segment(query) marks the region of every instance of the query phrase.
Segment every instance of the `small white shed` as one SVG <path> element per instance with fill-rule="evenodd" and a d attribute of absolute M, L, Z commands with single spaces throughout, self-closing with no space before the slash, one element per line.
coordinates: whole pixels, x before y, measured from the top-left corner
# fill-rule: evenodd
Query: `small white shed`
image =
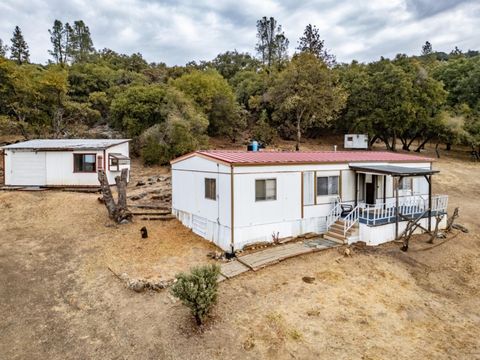
<path fill-rule="evenodd" d="M 38 139 L 13 144 L 2 147 L 3 153 L 4 182 L 6 186 L 80 187 L 99 186 L 97 171 L 104 169 L 111 185 L 115 184 L 115 176 L 119 175 L 122 169 L 130 168 L 129 139 Z"/>
<path fill-rule="evenodd" d="M 431 196 L 431 177 L 437 171 L 432 169 L 433 159 L 389 152 L 348 151 L 328 152 L 296 152 L 198 151 L 172 160 L 172 213 L 186 226 L 202 237 L 211 241 L 226 251 L 242 249 L 246 245 L 259 242 L 271 242 L 277 235 L 281 238 L 312 232 L 324 233 L 327 238 L 346 243 L 362 240 L 371 246 L 395 239 L 406 225 L 404 218 L 422 216 L 424 228 L 430 225 L 434 214 L 446 212 L 447 196 Z"/>
<path fill-rule="evenodd" d="M 346 134 L 344 140 L 344 148 L 347 149 L 368 149 L 368 135 L 364 134 Z"/>

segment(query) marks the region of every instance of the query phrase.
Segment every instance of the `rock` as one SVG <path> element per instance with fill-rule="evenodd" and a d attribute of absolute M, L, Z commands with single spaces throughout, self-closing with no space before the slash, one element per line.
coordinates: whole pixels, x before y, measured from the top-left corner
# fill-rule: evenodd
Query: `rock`
<path fill-rule="evenodd" d="M 130 221 L 126 219 L 122 219 L 124 220 L 121 220 L 119 224 L 123 224 L 122 225 L 130 223 Z"/>
<path fill-rule="evenodd" d="M 306 283 L 309 283 L 310 284 L 314 282 L 315 281 L 315 277 L 308 276 L 304 276 L 303 278 L 302 276 L 302 280 Z"/>
<path fill-rule="evenodd" d="M 445 233 L 441 232 L 437 233 L 436 237 L 441 239 L 445 239 L 447 237 Z"/>
<path fill-rule="evenodd" d="M 344 256 L 349 257 L 352 255 L 351 250 L 348 248 L 347 247 L 344 251 Z"/>
<path fill-rule="evenodd" d="M 128 288 L 136 292 L 143 292 L 145 289 L 145 282 L 141 280 L 133 279 L 128 282 Z"/>
<path fill-rule="evenodd" d="M 143 181 L 138 181 L 136 185 L 137 187 L 142 186 L 144 186 L 146 183 Z"/>

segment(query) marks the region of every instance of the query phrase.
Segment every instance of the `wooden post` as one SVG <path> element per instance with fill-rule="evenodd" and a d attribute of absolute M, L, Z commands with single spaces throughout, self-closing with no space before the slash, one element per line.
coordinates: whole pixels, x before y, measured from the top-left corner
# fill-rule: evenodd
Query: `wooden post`
<path fill-rule="evenodd" d="M 427 179 L 427 180 L 429 184 L 429 209 L 428 216 L 429 214 L 428 221 L 428 229 L 430 233 L 431 231 L 431 225 L 432 207 L 432 175 L 429 175 Z"/>
<path fill-rule="evenodd" d="M 383 195 L 384 209 L 386 209 L 386 178 L 387 178 L 385 174 L 383 177 Z"/>

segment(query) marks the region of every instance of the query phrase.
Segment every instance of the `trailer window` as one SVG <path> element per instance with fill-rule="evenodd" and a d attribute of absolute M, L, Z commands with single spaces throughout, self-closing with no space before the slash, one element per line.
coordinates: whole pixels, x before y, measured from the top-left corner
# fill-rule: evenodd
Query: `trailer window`
<path fill-rule="evenodd" d="M 210 178 L 205 178 L 205 198 L 207 199 L 216 200 L 216 179 Z"/>
<path fill-rule="evenodd" d="M 260 179 L 255 181 L 255 200 L 257 201 L 272 200 L 276 200 L 276 179 Z"/>
<path fill-rule="evenodd" d="M 96 154 L 74 154 L 74 172 L 85 172 L 89 173 L 92 172 L 96 172 Z"/>
<path fill-rule="evenodd" d="M 338 195 L 339 191 L 339 176 L 326 176 L 324 177 L 317 177 L 317 196 L 332 195 Z"/>

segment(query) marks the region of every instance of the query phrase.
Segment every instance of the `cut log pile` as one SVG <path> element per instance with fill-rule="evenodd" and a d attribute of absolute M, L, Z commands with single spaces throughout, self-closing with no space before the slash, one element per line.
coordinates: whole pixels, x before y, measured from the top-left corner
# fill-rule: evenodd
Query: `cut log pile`
<path fill-rule="evenodd" d="M 176 218 L 171 213 L 171 176 L 167 175 L 162 175 L 138 180 L 130 185 L 128 200 L 128 206 L 132 213 L 132 215 L 137 217 L 142 220 L 146 220 L 167 221 Z"/>

